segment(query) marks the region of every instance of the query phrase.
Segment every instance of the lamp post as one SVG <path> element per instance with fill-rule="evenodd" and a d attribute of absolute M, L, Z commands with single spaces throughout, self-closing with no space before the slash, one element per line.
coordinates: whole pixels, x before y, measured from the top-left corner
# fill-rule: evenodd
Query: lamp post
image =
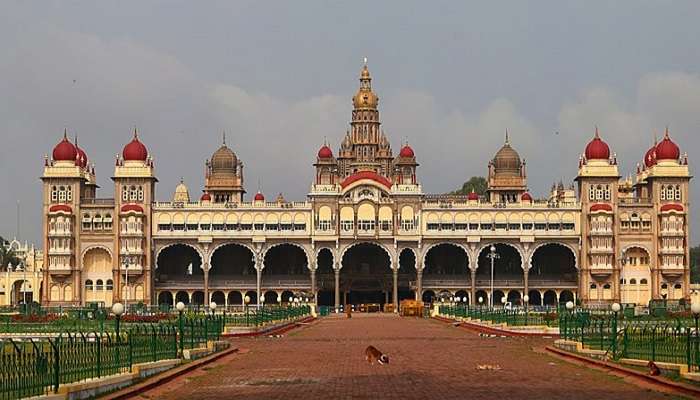
<path fill-rule="evenodd" d="M 697 296 L 694 296 L 691 305 L 691 311 L 693 315 L 695 323 L 694 339 L 694 352 L 695 364 L 700 360 L 700 343 L 699 345 L 700 337 L 699 327 L 698 323 L 700 315 L 700 301 L 697 300 Z"/>
<path fill-rule="evenodd" d="M 490 272 L 490 289 L 489 304 L 491 308 L 493 308 L 494 286 L 494 264 L 495 260 L 501 257 L 496 251 L 496 247 L 493 245 L 491 245 L 489 250 L 491 251 L 485 256 L 490 259 L 490 263 L 491 267 Z"/>
<path fill-rule="evenodd" d="M 125 304 L 128 308 L 129 294 L 128 273 L 129 263 L 130 265 L 131 258 L 127 250 L 126 254 L 124 257 L 123 261 L 123 265 L 125 276 L 125 283 L 126 291 Z"/>
<path fill-rule="evenodd" d="M 526 293 L 523 297 L 523 301 L 525 306 L 525 325 L 528 325 L 529 313 L 529 306 L 528 308 L 529 301 L 529 297 Z"/>
<path fill-rule="evenodd" d="M 617 348 L 617 328 L 618 312 L 620 311 L 621 307 L 619 303 L 616 302 L 611 305 L 611 308 L 614 314 L 614 318 L 612 324 L 612 332 L 613 336 L 612 341 L 613 341 L 612 346 L 613 357 L 615 357 L 615 355 Z"/>
<path fill-rule="evenodd" d="M 569 339 L 569 323 L 571 322 L 574 305 L 572 301 L 568 301 L 565 305 L 567 311 L 566 318 L 567 323 L 565 329 L 565 333 L 566 339 Z"/>
<path fill-rule="evenodd" d="M 179 317 L 178 315 L 179 335 L 179 340 L 180 354 L 183 354 L 184 348 L 184 333 L 183 316 L 183 312 L 185 308 L 185 304 L 182 302 L 177 302 L 176 307 L 177 312 L 178 310 Z"/>
<path fill-rule="evenodd" d="M 113 304 L 112 308 L 112 312 L 115 316 L 115 330 L 117 338 L 117 341 L 120 341 L 120 319 L 124 312 L 125 308 L 123 304 L 118 302 Z"/>

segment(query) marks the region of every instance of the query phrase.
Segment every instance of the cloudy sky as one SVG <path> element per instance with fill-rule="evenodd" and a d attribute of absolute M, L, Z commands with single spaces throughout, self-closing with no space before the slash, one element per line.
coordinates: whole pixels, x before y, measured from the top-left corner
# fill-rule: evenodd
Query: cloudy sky
<path fill-rule="evenodd" d="M 80 141 L 97 170 L 102 197 L 111 197 L 114 160 L 136 125 L 156 162 L 159 200 L 169 199 L 181 176 L 195 197 L 202 191 L 204 162 L 218 146 L 224 129 L 231 147 L 244 162 L 249 196 L 260 186 L 269 198 L 282 191 L 287 199 L 304 199 L 313 176 L 312 161 L 325 136 L 336 150 L 347 127 L 363 57 L 368 57 L 383 124 L 395 151 L 407 139 L 417 153 L 424 191 L 439 193 L 454 189 L 472 175 L 485 175 L 487 162 L 502 143 L 504 129 L 509 129 L 513 145 L 527 161 L 529 185 L 534 195 L 544 197 L 553 181 L 571 182 L 575 175 L 578 156 L 592 136 L 596 124 L 620 160 L 623 174 L 631 173 L 652 141 L 667 126 L 693 165 L 700 140 L 700 1 L 496 1 L 490 2 L 414 1 L 291 2 L 61 1 L 28 2 L 7 0 L 0 3 L 0 235 L 14 237 L 16 202 L 21 200 L 22 238 L 40 241 L 40 180 L 44 154 L 50 153 L 65 128 Z M 692 183 L 693 199 L 700 199 L 698 184 Z M 693 227 L 699 227 L 700 217 L 695 213 Z"/>

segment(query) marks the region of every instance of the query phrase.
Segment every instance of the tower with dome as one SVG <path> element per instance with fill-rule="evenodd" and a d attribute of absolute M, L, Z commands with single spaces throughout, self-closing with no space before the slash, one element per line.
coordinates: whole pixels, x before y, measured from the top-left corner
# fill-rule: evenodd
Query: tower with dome
<path fill-rule="evenodd" d="M 336 148 L 326 140 L 310 156 L 315 172 L 307 198 L 292 202 L 276 192 L 246 191 L 242 161 L 225 139 L 205 163 L 204 184 L 200 191 L 179 180 L 170 199 L 155 200 L 156 174 L 154 161 L 136 131 L 116 159 L 113 176 L 116 197 L 98 198 L 95 170 L 86 152 L 64 134 L 46 160 L 42 176 L 44 237 L 42 303 L 52 305 L 122 302 L 171 305 L 177 302 L 242 306 L 246 297 L 254 304 L 277 304 L 302 295 L 322 305 L 378 304 L 394 310 L 402 298 L 430 301 L 445 294 L 470 304 L 506 301 L 522 304 L 526 295 L 531 305 L 552 305 L 570 300 L 590 304 L 626 303 L 645 304 L 654 299 L 674 301 L 689 297 L 689 245 L 688 241 L 689 179 L 688 159 L 668 132 L 649 149 L 640 149 L 640 162 L 632 176 L 622 178 L 616 157 L 597 128 L 579 158 L 577 175 L 568 186 L 559 181 L 542 199 L 534 196 L 527 184 L 526 163 L 516 149 L 517 133 L 506 133 L 504 142 L 486 167 L 488 187 L 485 194 L 448 195 L 424 193 L 417 173 L 419 152 L 404 142 L 396 155 L 379 119 L 379 99 L 372 85 L 372 77 L 366 62 L 360 70 L 359 87 L 353 97 L 349 126 Z M 491 290 L 490 252 L 497 253 Z"/>

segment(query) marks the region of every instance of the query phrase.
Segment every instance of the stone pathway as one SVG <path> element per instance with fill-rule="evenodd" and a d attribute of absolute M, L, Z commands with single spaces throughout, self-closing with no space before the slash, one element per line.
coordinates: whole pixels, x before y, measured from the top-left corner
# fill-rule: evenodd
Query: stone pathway
<path fill-rule="evenodd" d="M 546 339 L 528 338 L 484 338 L 459 328 L 433 320 L 402 318 L 394 315 L 354 313 L 352 319 L 336 316 L 331 316 L 279 338 L 261 338 L 235 339 L 235 345 L 242 349 L 240 353 L 226 357 L 195 372 L 176 379 L 163 386 L 142 394 L 142 398 L 165 399 L 303 399 L 319 400 L 334 399 L 542 399 L 644 399 L 671 398 L 671 396 L 641 388 L 609 374 L 570 364 L 533 350 L 552 342 Z M 389 355 L 389 365 L 369 365 L 364 359 L 364 350 L 370 343 Z M 499 365 L 501 370 L 477 370 L 477 365 Z"/>

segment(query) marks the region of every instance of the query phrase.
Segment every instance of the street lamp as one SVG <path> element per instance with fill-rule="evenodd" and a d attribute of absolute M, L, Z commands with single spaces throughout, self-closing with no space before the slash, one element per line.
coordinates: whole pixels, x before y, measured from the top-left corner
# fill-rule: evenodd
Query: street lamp
<path fill-rule="evenodd" d="M 115 328 L 117 339 L 119 342 L 120 340 L 120 319 L 123 314 L 125 310 L 125 308 L 123 304 L 118 302 L 113 304 L 112 308 L 112 312 L 115 316 L 116 320 L 115 321 Z"/>
<path fill-rule="evenodd" d="M 245 295 L 244 300 L 244 305 L 245 303 L 244 309 L 245 307 L 246 326 L 248 326 L 249 322 L 248 304 L 250 303 L 251 299 L 249 295 Z"/>
<path fill-rule="evenodd" d="M 217 306 L 216 302 L 211 301 L 209 305 L 209 308 L 212 314 L 214 314 L 217 307 Z"/>
<path fill-rule="evenodd" d="M 501 302 L 504 308 L 505 308 L 506 302 L 507 304 L 507 300 L 506 296 L 504 296 L 501 298 Z"/>
<path fill-rule="evenodd" d="M 491 268 L 490 273 L 491 273 L 490 280 L 490 292 L 491 294 L 489 298 L 490 300 L 490 307 L 493 308 L 493 303 L 494 281 L 494 264 L 495 260 L 501 257 L 496 251 L 496 247 L 493 245 L 491 245 L 489 250 L 491 251 L 485 256 L 490 259 Z"/>
<path fill-rule="evenodd" d="M 529 310 L 528 305 L 529 301 L 529 297 L 526 293 L 523 297 L 523 301 L 525 305 L 526 322 L 525 325 L 528 325 Z"/>
<path fill-rule="evenodd" d="M 617 348 L 617 328 L 618 312 L 620 311 L 621 307 L 619 303 L 615 302 L 611 305 L 611 308 L 614 313 L 614 317 L 612 325 L 613 337 L 612 350 L 613 356 L 614 358 Z"/>
<path fill-rule="evenodd" d="M 695 330 L 694 334 L 695 338 L 695 360 L 699 360 L 700 356 L 699 341 L 698 336 L 700 332 L 699 331 L 698 321 L 700 316 L 700 301 L 697 300 L 697 296 L 694 296 L 691 302 L 691 311 L 693 315 L 695 322 Z"/>
<path fill-rule="evenodd" d="M 180 354 L 182 354 L 184 350 L 184 333 L 183 316 L 183 312 L 185 308 L 185 304 L 181 301 L 176 303 L 176 310 L 178 311 L 179 317 L 178 315 L 179 334 L 180 338 L 179 340 Z"/>

